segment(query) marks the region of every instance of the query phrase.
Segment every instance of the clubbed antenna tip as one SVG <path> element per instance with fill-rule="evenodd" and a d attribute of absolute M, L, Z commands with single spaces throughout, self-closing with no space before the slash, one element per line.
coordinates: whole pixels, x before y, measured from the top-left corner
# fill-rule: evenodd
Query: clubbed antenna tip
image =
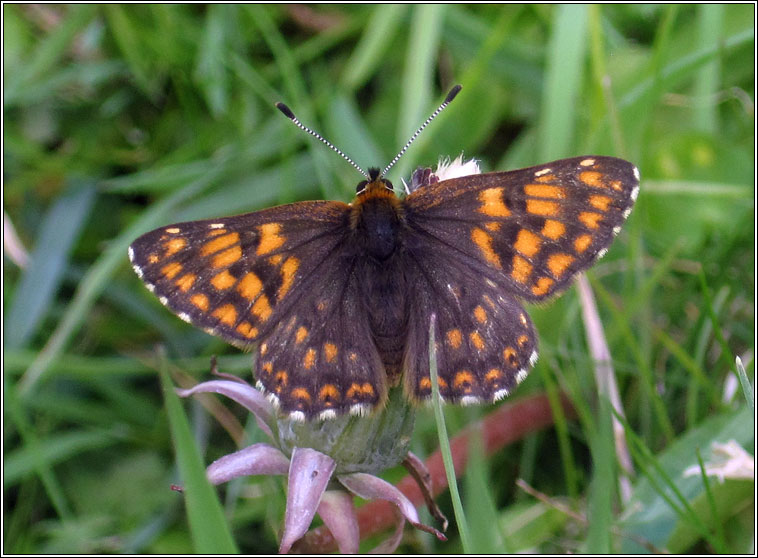
<path fill-rule="evenodd" d="M 384 177 L 388 171 L 401 157 L 416 138 L 431 121 L 452 101 L 462 88 L 462 86 L 458 84 L 451 89 L 443 102 L 416 131 L 401 150 L 390 163 L 390 164 L 385 167 L 381 174 Z"/>
<path fill-rule="evenodd" d="M 347 155 L 318 133 L 304 125 L 300 122 L 288 106 L 281 102 L 277 102 L 275 105 L 284 115 L 292 121 L 302 130 L 313 136 L 326 145 L 342 157 L 362 174 L 369 179 L 369 175 L 350 158 Z"/>
<path fill-rule="evenodd" d="M 291 120 L 296 120 L 296 118 L 294 114 L 288 106 L 281 102 L 277 102 L 276 107 L 286 116 Z"/>
<path fill-rule="evenodd" d="M 446 97 L 444 102 L 445 104 L 449 104 L 456 96 L 462 88 L 461 84 L 456 84 L 450 91 Z"/>

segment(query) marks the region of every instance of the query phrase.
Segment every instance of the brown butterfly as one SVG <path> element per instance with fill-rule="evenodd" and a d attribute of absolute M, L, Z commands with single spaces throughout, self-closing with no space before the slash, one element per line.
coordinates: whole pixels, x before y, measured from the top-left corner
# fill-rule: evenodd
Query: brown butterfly
<path fill-rule="evenodd" d="M 502 399 L 523 379 L 537 358 L 537 334 L 519 299 L 537 303 L 566 288 L 575 276 L 604 254 L 630 212 L 640 189 L 637 167 L 621 159 L 596 155 L 565 159 L 525 169 L 445 178 L 451 168 L 416 170 L 407 195 L 399 198 L 384 175 L 408 145 L 384 171 L 370 169 L 350 205 L 337 201 L 299 202 L 238 216 L 168 225 L 143 235 L 130 246 L 129 255 L 135 271 L 160 301 L 183 319 L 242 348 L 256 347 L 255 374 L 259 384 L 284 413 L 297 420 L 331 418 L 343 413 L 364 414 L 384 403 L 389 387 L 401 382 L 408 397 L 420 401 L 430 397 L 429 332 L 431 315 L 435 314 L 439 389 L 445 401 L 464 404 Z M 285 105 L 279 108 L 299 126 L 329 144 L 298 121 Z M 457 86 L 419 131 L 459 92 Z"/>

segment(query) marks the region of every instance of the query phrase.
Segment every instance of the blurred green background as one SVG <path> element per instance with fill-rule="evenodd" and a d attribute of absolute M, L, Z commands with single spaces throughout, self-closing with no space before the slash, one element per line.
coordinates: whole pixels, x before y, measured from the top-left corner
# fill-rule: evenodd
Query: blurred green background
<path fill-rule="evenodd" d="M 581 411 L 578 422 L 565 422 L 473 464 L 459 483 L 475 552 L 647 552 L 652 548 L 680 552 L 754 552 L 753 481 L 684 478 L 681 471 L 711 457 L 711 443 L 733 439 L 753 453 L 753 404 L 734 377 L 739 355 L 752 381 L 754 371 L 755 301 L 755 82 L 754 5 L 517 6 L 299 5 L 278 6 L 204 5 L 4 5 L 4 194 L 4 384 L 4 553 L 189 553 L 195 551 L 181 496 L 167 488 L 179 479 L 157 369 L 168 367 L 175 381 L 207 378 L 210 356 L 217 353 L 221 370 L 249 378 L 251 358 L 175 318 L 145 289 L 129 266 L 125 249 L 140 233 L 171 222 L 241 213 L 300 199 L 349 199 L 360 176 L 349 165 L 291 124 L 272 105 L 280 100 L 363 166 L 385 166 L 455 82 L 464 85 L 461 93 L 388 175 L 397 184 L 417 166 L 462 153 L 480 159 L 485 170 L 505 170 L 583 154 L 617 155 L 634 162 L 642 173 L 641 195 L 628 222 L 607 256 L 590 272 L 621 392 L 634 464 L 634 506 L 620 497 L 612 441 L 597 414 L 597 396 L 575 288 L 548 306 L 529 308 L 541 334 L 541 361 L 514 397 L 561 388 Z M 275 552 L 285 503 L 282 480 L 254 478 L 218 489 L 235 542 L 246 553 Z M 213 417 L 193 401 L 184 404 L 206 463 L 235 449 L 235 443 Z M 464 551 L 454 525 L 447 543 L 409 531 L 400 550 L 414 554 Z M 434 450 L 437 438 L 431 410 L 421 410 L 412 449 L 423 458 Z M 486 407 L 444 410 L 452 433 L 491 410 Z M 519 477 L 575 513 L 572 517 L 516 488 Z M 252 423 L 240 443 L 264 440 Z M 229 404 L 236 421 L 249 421 L 236 405 Z M 404 474 L 398 469 L 385 475 L 393 483 Z M 448 495 L 439 502 L 452 518 Z"/>

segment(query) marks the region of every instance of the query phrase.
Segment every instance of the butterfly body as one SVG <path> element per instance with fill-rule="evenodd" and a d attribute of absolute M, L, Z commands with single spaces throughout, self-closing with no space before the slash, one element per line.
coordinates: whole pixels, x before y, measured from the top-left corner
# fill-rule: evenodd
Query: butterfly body
<path fill-rule="evenodd" d="M 639 188 L 639 174 L 633 164 L 611 157 L 585 156 L 514 171 L 462 176 L 446 180 L 429 171 L 414 177 L 412 193 L 400 199 L 378 171 L 371 171 L 351 204 L 336 202 L 302 202 L 223 219 L 189 222 L 163 227 L 138 238 L 129 250 L 134 269 L 159 299 L 180 317 L 238 346 L 255 348 L 254 377 L 283 412 L 297 419 L 329 418 L 345 413 L 366 413 L 384 404 L 389 386 L 401 383 L 409 399 L 422 400 L 430 398 L 429 327 L 435 316 L 439 387 L 444 400 L 459 403 L 494 401 L 507 395 L 525 376 L 536 359 L 537 336 L 530 318 L 518 300 L 541 301 L 566 288 L 574 277 L 603 255 L 631 210 Z"/>

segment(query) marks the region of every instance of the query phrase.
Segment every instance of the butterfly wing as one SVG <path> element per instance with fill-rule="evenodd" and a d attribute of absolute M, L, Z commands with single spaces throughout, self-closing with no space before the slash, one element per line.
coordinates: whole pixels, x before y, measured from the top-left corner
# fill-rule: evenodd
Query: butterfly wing
<path fill-rule="evenodd" d="M 432 245 L 444 247 L 450 257 L 456 256 L 510 292 L 530 301 L 543 300 L 567 287 L 575 274 L 587 268 L 605 252 L 631 210 L 639 190 L 639 173 L 632 163 L 612 157 L 587 156 L 557 161 L 521 170 L 466 176 L 423 186 L 406 197 L 407 216 L 411 227 Z"/>
<path fill-rule="evenodd" d="M 428 336 L 431 314 L 435 313 L 439 380 L 442 397 L 457 402 L 500 399 L 524 378 L 537 357 L 537 337 L 529 317 L 515 297 L 539 302 L 567 287 L 574 276 L 603 255 L 630 212 L 639 189 L 639 173 L 631 163 L 611 157 L 589 156 L 558 161 L 515 171 L 467 176 L 423 185 L 408 196 L 405 203 L 408 226 L 408 253 L 414 267 L 414 282 L 405 365 L 405 390 L 413 397 L 420 400 L 430 395 Z"/>
<path fill-rule="evenodd" d="M 183 319 L 238 346 L 247 347 L 268 334 L 299 298 L 308 291 L 329 258 L 341 245 L 347 230 L 349 205 L 338 202 L 301 202 L 227 218 L 180 223 L 159 228 L 138 238 L 129 248 L 129 255 L 136 273 L 159 298 L 161 302 Z"/>
<path fill-rule="evenodd" d="M 349 206 L 339 202 L 302 202 L 229 218 L 181 223 L 160 228 L 137 239 L 128 251 L 136 272 L 167 307 L 189 322 L 238 346 L 248 347 L 257 342 L 255 372 L 259 383 L 284 413 L 296 419 L 329 418 L 345 412 L 364 413 L 385 401 L 387 391 L 384 369 L 373 341 L 354 274 L 356 257 L 346 239 L 349 229 Z"/>
<path fill-rule="evenodd" d="M 262 340 L 257 350 L 255 374 L 262 386 L 282 412 L 297 420 L 330 418 L 349 412 L 353 414 L 366 414 L 387 399 L 387 378 L 378 352 L 373 340 L 355 272 L 356 257 L 346 248 L 339 254 L 332 255 L 319 274 L 317 285 L 313 285 L 300 299 L 296 307 L 276 325 L 271 333 Z"/>
<path fill-rule="evenodd" d="M 454 403 L 468 403 L 497 400 L 507 395 L 517 383 L 523 380 L 536 359 L 536 334 L 530 318 L 515 298 L 490 279 L 485 278 L 473 267 L 460 260 L 451 260 L 444 249 L 426 245 L 421 249 L 410 252 L 410 269 L 414 280 L 411 287 L 411 306 L 408 328 L 408 339 L 404 361 L 404 390 L 413 400 L 426 399 L 431 395 L 429 352 L 429 330 L 432 314 L 436 316 L 435 338 L 440 394 L 446 401 Z"/>

